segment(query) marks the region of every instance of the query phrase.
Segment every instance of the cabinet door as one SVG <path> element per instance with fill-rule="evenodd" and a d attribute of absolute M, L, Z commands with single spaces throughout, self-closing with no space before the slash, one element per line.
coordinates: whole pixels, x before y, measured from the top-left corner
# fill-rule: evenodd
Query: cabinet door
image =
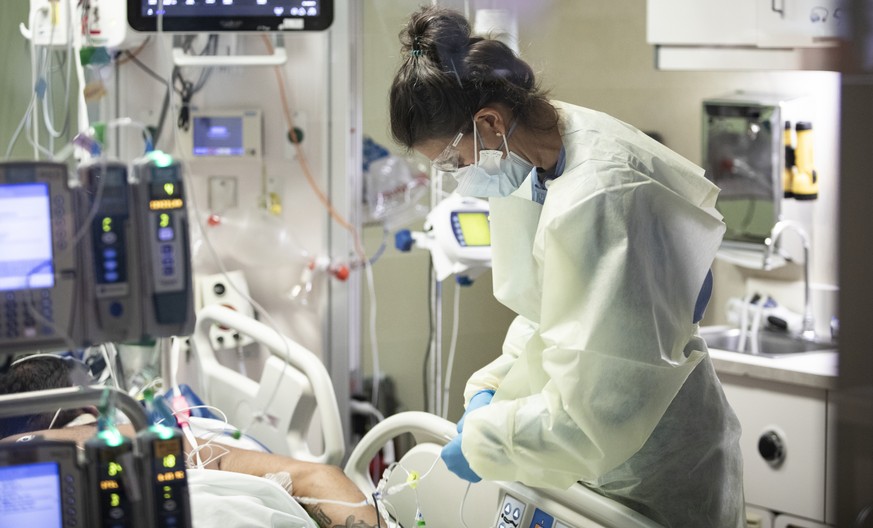
<path fill-rule="evenodd" d="M 846 22 L 846 12 L 841 6 L 842 0 L 757 0 L 757 45 L 763 47 L 819 47 L 835 45 L 835 41 Z"/>
<path fill-rule="evenodd" d="M 746 503 L 819 521 L 824 521 L 825 497 L 826 407 L 826 391 L 788 385 L 775 385 L 752 379 L 721 375 L 724 391 L 742 426 L 741 446 L 744 462 L 744 487 Z M 768 432 L 775 432 L 782 444 L 785 456 L 781 464 L 773 465 L 766 460 L 759 450 L 759 439 Z"/>
<path fill-rule="evenodd" d="M 754 46 L 757 38 L 755 0 L 647 0 L 647 37 L 649 43 L 667 45 L 687 45 Z"/>

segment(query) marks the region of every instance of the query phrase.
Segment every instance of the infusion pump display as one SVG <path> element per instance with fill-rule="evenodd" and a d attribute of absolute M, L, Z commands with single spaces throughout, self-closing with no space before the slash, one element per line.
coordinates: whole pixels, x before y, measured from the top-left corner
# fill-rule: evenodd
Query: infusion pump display
<path fill-rule="evenodd" d="M 75 231 L 75 202 L 67 184 L 67 169 L 65 165 L 53 163 L 0 163 L 0 269 L 0 352 L 24 345 L 35 348 L 79 341 L 82 333 L 75 322 L 77 281 L 76 274 L 78 259 L 73 242 Z"/>
<path fill-rule="evenodd" d="M 0 354 L 88 346 L 99 343 L 131 341 L 191 333 L 194 321 L 188 230 L 181 166 L 166 155 L 154 153 L 134 163 L 136 177 L 129 177 L 127 165 L 104 160 L 79 167 L 79 186 L 69 187 L 67 165 L 49 162 L 0 162 Z"/>
<path fill-rule="evenodd" d="M 87 441 L 82 452 L 74 442 L 44 440 L 37 438 L 0 444 L 0 527 L 53 528 L 190 528 L 192 524 L 182 431 L 161 426 L 153 426 L 137 433 L 135 440 L 98 434 Z"/>

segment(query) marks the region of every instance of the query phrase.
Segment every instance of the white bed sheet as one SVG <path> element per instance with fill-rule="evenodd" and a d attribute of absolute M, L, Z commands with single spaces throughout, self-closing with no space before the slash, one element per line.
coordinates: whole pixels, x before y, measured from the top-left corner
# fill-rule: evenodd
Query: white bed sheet
<path fill-rule="evenodd" d="M 279 485 L 268 479 L 232 472 L 202 469 L 188 469 L 187 474 L 192 513 L 193 528 L 318 528 L 316 524 L 299 504 Z"/>

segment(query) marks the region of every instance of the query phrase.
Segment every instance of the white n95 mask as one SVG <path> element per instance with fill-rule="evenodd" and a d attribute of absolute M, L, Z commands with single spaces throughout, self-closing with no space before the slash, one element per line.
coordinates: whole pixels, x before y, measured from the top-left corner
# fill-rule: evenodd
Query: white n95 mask
<path fill-rule="evenodd" d="M 515 124 L 503 138 L 506 157 L 503 156 L 503 151 L 490 149 L 478 150 L 476 141 L 480 138 L 474 120 L 474 151 L 476 156 L 474 164 L 457 170 L 453 175 L 458 183 L 456 192 L 464 196 L 481 197 L 500 197 L 507 196 L 517 189 L 532 170 L 534 166 L 509 150 L 507 139 L 513 132 Z"/>

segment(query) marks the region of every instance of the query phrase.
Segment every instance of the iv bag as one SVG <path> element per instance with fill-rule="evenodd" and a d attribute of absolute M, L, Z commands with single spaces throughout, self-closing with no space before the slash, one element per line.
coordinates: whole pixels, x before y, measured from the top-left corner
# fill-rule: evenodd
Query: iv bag
<path fill-rule="evenodd" d="M 428 177 L 421 171 L 417 170 L 401 157 L 389 155 L 371 162 L 365 174 L 366 182 L 366 195 L 371 219 L 384 223 L 388 229 L 410 223 L 425 216 L 428 209 L 418 202 L 428 193 Z"/>

